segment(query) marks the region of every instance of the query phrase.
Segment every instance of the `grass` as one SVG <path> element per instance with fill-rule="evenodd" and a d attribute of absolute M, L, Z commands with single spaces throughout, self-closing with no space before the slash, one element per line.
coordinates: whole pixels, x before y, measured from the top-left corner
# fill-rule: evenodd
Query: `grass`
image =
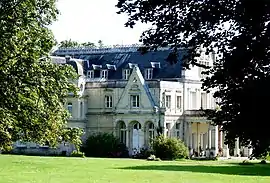
<path fill-rule="evenodd" d="M 184 161 L 167 162 L 163 161 L 159 162 L 141 160 L 119 159 L 76 158 L 42 157 L 13 156 L 9 155 L 0 155 L 0 183 L 134 183 L 155 183 L 159 182 L 170 183 L 240 183 L 270 183 L 270 164 L 262 165 L 258 164 L 254 165 L 245 165 L 239 166 L 239 162 L 221 161 L 194 161 L 188 160 Z"/>

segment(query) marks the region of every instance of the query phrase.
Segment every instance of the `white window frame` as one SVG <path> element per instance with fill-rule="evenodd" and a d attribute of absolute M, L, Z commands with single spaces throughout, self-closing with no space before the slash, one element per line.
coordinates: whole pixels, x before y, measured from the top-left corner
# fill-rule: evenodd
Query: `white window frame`
<path fill-rule="evenodd" d="M 138 95 L 130 95 L 130 100 L 132 109 L 133 108 L 139 108 L 140 106 L 140 96 Z M 134 100 L 135 98 L 135 102 Z"/>
<path fill-rule="evenodd" d="M 88 72 L 87 70 L 87 78 L 91 79 L 94 78 L 94 71 L 93 70 L 89 70 Z"/>
<path fill-rule="evenodd" d="M 108 77 L 108 70 L 101 70 L 101 76 L 100 74 L 101 78 L 107 79 Z"/>
<path fill-rule="evenodd" d="M 147 79 L 148 80 L 153 78 L 153 68 L 147 68 L 145 71 L 145 79 Z"/>
<path fill-rule="evenodd" d="M 176 98 L 176 107 L 177 109 L 181 109 L 182 107 L 182 96 L 181 95 L 177 95 Z"/>
<path fill-rule="evenodd" d="M 112 96 L 110 95 L 105 95 L 105 108 L 112 108 L 113 107 L 113 103 Z"/>
<path fill-rule="evenodd" d="M 165 95 L 165 107 L 167 108 L 171 108 L 171 95 Z"/>
<path fill-rule="evenodd" d="M 131 73 L 130 69 L 124 69 L 123 72 L 123 79 L 128 80 L 130 75 L 130 71 Z"/>

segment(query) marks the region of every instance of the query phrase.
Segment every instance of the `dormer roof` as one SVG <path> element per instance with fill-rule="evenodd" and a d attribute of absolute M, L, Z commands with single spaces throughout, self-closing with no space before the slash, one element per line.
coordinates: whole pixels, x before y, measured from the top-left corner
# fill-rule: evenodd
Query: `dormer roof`
<path fill-rule="evenodd" d="M 181 78 L 182 65 L 182 57 L 187 53 L 186 50 L 179 50 L 178 57 L 179 61 L 175 64 L 171 64 L 166 60 L 171 51 L 170 49 L 162 49 L 155 51 L 150 51 L 144 54 L 141 54 L 136 47 L 132 48 L 124 48 L 117 48 L 95 49 L 80 49 L 78 52 L 78 49 L 60 49 L 55 51 L 53 55 L 60 56 L 64 56 L 68 54 L 72 55 L 76 58 L 84 60 L 83 65 L 85 74 L 89 70 L 104 69 L 113 70 L 114 72 L 109 73 L 108 79 L 122 79 L 123 75 L 122 73 L 124 69 L 131 69 L 137 66 L 143 74 L 147 68 L 153 68 L 153 79 L 176 79 Z"/>

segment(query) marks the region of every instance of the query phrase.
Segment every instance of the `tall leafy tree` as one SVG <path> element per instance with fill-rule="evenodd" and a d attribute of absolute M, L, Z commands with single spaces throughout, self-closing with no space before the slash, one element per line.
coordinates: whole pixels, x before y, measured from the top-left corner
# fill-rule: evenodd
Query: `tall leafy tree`
<path fill-rule="evenodd" d="M 70 66 L 66 66 L 54 64 L 48 59 L 39 59 L 42 57 L 46 58 L 55 43 L 52 32 L 47 28 L 56 18 L 58 12 L 55 6 L 55 0 L 1 0 L 0 3 L 0 150 L 10 148 L 13 142 L 19 140 L 36 142 L 42 144 L 48 143 L 55 146 L 60 140 L 68 140 L 77 139 L 78 133 L 71 133 L 67 131 L 66 124 L 68 113 L 64 106 L 66 96 L 70 91 L 76 94 L 77 88 L 70 81 L 70 79 L 76 79 L 76 75 L 74 71 Z"/>
<path fill-rule="evenodd" d="M 204 47 L 208 53 L 215 48 L 218 56 L 214 62 L 213 68 L 209 69 L 207 74 L 211 74 L 203 82 L 204 90 L 217 89 L 214 96 L 219 99 L 220 110 L 207 112 L 209 118 L 213 120 L 216 125 L 223 125 L 223 130 L 227 133 L 226 140 L 227 143 L 233 143 L 238 136 L 243 145 L 251 145 L 254 149 L 254 157 L 269 151 L 270 143 L 270 139 L 268 123 L 268 114 L 269 110 L 267 105 L 270 103 L 270 89 L 269 85 L 270 79 L 269 73 L 270 35 L 270 1 L 264 0 L 257 0 L 256 2 L 251 0 L 148 0 L 118 0 L 119 13 L 125 13 L 130 17 L 125 25 L 132 28 L 139 21 L 146 23 L 152 23 L 152 27 L 141 35 L 141 40 L 147 48 L 154 49 L 165 46 L 171 46 L 174 51 L 170 56 L 170 61 L 177 62 L 177 49 L 182 48 L 189 48 L 189 53 L 185 60 L 184 64 L 187 68 L 190 64 L 201 66 L 196 60 L 197 52 L 200 46 Z"/>

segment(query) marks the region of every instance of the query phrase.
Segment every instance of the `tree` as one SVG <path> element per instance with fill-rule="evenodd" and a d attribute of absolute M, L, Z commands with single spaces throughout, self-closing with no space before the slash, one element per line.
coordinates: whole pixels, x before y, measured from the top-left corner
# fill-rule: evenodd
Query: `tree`
<path fill-rule="evenodd" d="M 46 27 L 56 19 L 58 12 L 55 6 L 55 0 L 3 0 L 0 4 L 0 80 L 0 150 L 6 150 L 10 148 L 13 142 L 18 140 L 35 142 L 41 144 L 48 144 L 53 146 L 63 139 L 74 139 L 74 133 L 70 136 L 66 129 L 66 123 L 69 116 L 67 111 L 64 105 L 68 92 L 72 92 L 76 95 L 77 89 L 74 84 L 70 83 L 71 78 L 76 80 L 77 76 L 71 66 L 54 64 L 51 60 L 47 59 L 49 53 L 55 43 L 52 32 Z"/>
<path fill-rule="evenodd" d="M 96 48 L 96 47 L 95 43 L 89 42 L 85 42 L 81 44 L 81 46 L 86 47 L 92 48 Z"/>
<path fill-rule="evenodd" d="M 96 47 L 95 43 L 89 42 L 80 43 L 76 41 L 74 41 L 70 39 L 68 40 L 64 40 L 60 42 L 59 47 L 60 48 L 72 48 L 83 47 L 96 48 Z"/>
<path fill-rule="evenodd" d="M 215 125 L 223 125 L 223 131 L 227 133 L 226 139 L 226 143 L 233 143 L 238 136 L 243 145 L 252 145 L 254 156 L 258 156 L 270 150 L 270 137 L 267 126 L 268 118 L 268 107 L 264 105 L 270 103 L 270 90 L 269 83 L 270 79 L 269 72 L 270 26 L 269 22 L 270 18 L 270 2 L 265 0 L 259 0 L 255 3 L 251 0 L 240 0 L 236 1 L 232 0 L 170 0 L 172 1 L 162 0 L 157 1 L 151 0 L 119 0 L 117 5 L 119 12 L 128 14 L 129 18 L 125 26 L 132 28 L 138 21 L 145 23 L 152 23 L 153 26 L 142 34 L 141 39 L 147 49 L 155 49 L 159 47 L 169 46 L 173 49 L 169 60 L 173 63 L 177 61 L 177 50 L 180 48 L 188 48 L 188 54 L 185 58 L 184 65 L 187 69 L 189 65 L 194 65 L 206 67 L 196 62 L 197 51 L 201 46 L 206 49 L 206 54 L 216 49 L 217 58 L 214 62 L 213 68 L 209 68 L 205 74 L 210 74 L 203 82 L 204 90 L 217 89 L 214 95 L 215 98 L 220 99 L 218 103 L 220 110 L 216 111 L 207 111 L 208 118 L 213 120 Z"/>
<path fill-rule="evenodd" d="M 59 47 L 60 48 L 67 48 L 72 47 L 72 48 L 76 47 L 80 47 L 81 45 L 81 44 L 77 42 L 70 39 L 68 40 L 64 40 L 60 42 Z"/>
<path fill-rule="evenodd" d="M 103 41 L 101 40 L 98 41 L 99 48 L 103 48 L 104 46 Z"/>

